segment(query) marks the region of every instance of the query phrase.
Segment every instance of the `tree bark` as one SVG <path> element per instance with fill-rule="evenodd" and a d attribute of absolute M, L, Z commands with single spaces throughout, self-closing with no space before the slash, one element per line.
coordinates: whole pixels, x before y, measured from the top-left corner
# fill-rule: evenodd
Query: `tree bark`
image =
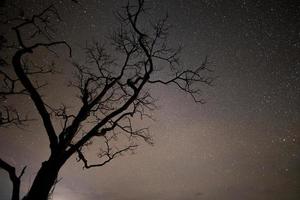
<path fill-rule="evenodd" d="M 58 174 L 60 169 L 63 165 L 65 161 L 55 160 L 54 161 L 50 159 L 47 161 L 43 162 L 41 167 L 38 172 L 30 189 L 26 196 L 22 199 L 25 200 L 48 200 L 48 198 L 49 194 L 57 179 Z"/>

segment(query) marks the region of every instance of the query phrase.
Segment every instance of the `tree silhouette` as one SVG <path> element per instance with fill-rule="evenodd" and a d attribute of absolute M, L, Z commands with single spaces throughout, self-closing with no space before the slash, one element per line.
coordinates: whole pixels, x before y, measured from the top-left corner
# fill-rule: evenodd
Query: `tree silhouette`
<path fill-rule="evenodd" d="M 50 154 L 49 158 L 42 163 L 24 200 L 47 199 L 52 187 L 56 184 L 59 170 L 72 155 L 77 155 L 77 161 L 83 163 L 84 168 L 101 167 L 125 152 L 134 151 L 141 140 L 149 144 L 153 143 L 151 136 L 147 128 L 135 128 L 134 119 L 138 117 L 151 117 L 151 111 L 156 108 L 154 99 L 151 95 L 150 89 L 154 84 L 173 85 L 191 96 L 195 102 L 203 103 L 200 97 L 199 85 L 203 84 L 210 85 L 213 79 L 207 76 L 207 59 L 196 68 L 185 68 L 180 65 L 179 58 L 180 48 L 175 49 L 168 47 L 167 41 L 169 26 L 167 22 L 167 17 L 161 19 L 147 28 L 141 28 L 142 16 L 145 12 L 145 5 L 143 0 L 139 0 L 134 3 L 129 3 L 116 15 L 120 24 L 119 28 L 112 33 L 109 39 L 116 54 L 120 55 L 118 62 L 114 59 L 104 46 L 97 42 L 85 48 L 87 60 L 87 64 L 72 63 L 76 71 L 70 86 L 76 88 L 81 104 L 76 113 L 72 113 L 65 104 L 56 108 L 45 103 L 39 91 L 45 84 L 39 84 L 36 75 L 53 73 L 53 66 L 37 66 L 25 59 L 27 55 L 32 54 L 45 48 L 54 53 L 54 48 L 61 46 L 68 51 L 69 56 L 72 56 L 72 49 L 66 41 L 55 41 L 51 35 L 53 18 L 60 20 L 59 13 L 53 4 L 39 13 L 27 19 L 24 15 L 2 22 L 7 25 L 15 24 L 12 29 L 16 35 L 16 48 L 12 47 L 13 51 L 11 61 L 6 61 L 1 64 L 0 72 L 2 85 L 0 93 L 1 102 L 5 101 L 9 96 L 22 95 L 29 95 L 42 120 L 45 132 L 49 140 Z M 5 127 L 17 126 L 31 119 L 22 115 L 15 109 L 1 104 L 1 117 L 0 126 Z M 20 174 L 16 175 L 15 168 L 1 159 L 0 167 L 8 172 L 13 185 L 13 200 L 19 199 L 20 180 L 25 171 L 25 166 Z M 99 163 L 90 164 L 86 156 L 86 147 L 95 140 L 102 141 L 102 148 L 98 153 Z M 53 123 L 58 121 L 62 123 L 61 131 L 55 130 Z M 23 30 L 29 27 L 33 30 L 28 37 L 24 36 Z M 117 139 L 121 145 L 117 147 L 111 144 Z M 2 50 L 7 48 L 3 48 L 6 41 L 1 42 Z"/>

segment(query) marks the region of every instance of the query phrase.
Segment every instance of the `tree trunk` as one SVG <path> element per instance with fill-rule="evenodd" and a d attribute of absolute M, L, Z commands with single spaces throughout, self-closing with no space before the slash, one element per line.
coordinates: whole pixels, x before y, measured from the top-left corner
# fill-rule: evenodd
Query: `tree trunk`
<path fill-rule="evenodd" d="M 48 200 L 48 196 L 52 187 L 57 179 L 58 173 L 64 162 L 55 161 L 51 161 L 51 158 L 47 161 L 43 162 L 41 167 L 37 174 L 31 187 L 29 191 L 25 197 L 24 196 L 23 200 Z"/>
<path fill-rule="evenodd" d="M 20 192 L 20 179 L 15 179 L 17 180 L 13 181 L 13 185 L 12 198 L 10 199 L 15 200 L 19 200 L 20 196 L 19 198 Z"/>

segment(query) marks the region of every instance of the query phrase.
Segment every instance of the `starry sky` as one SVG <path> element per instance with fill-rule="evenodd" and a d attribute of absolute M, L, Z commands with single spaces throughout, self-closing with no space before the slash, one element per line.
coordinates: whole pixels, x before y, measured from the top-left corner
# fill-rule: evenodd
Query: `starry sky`
<path fill-rule="evenodd" d="M 153 112 L 154 121 L 145 121 L 145 126 L 149 126 L 154 139 L 154 147 L 143 143 L 133 155 L 125 155 L 100 168 L 82 169 L 82 164 L 71 158 L 62 169 L 59 176 L 63 179 L 57 184 L 53 200 L 97 200 L 133 200 L 137 199 L 152 200 L 230 200 L 234 199 L 255 200 L 300 200 L 300 38 L 300 3 L 290 0 L 148 0 L 147 5 L 150 9 L 147 14 L 154 20 L 168 13 L 171 26 L 169 38 L 171 45 L 184 47 L 180 58 L 186 66 L 193 66 L 202 62 L 207 55 L 216 78 L 213 87 L 203 87 L 203 98 L 208 102 L 203 105 L 195 104 L 192 98 L 173 87 L 157 86 L 151 89 L 153 96 L 158 99 L 158 109 Z M 89 41 L 102 41 L 108 44 L 107 36 L 116 26 L 115 12 L 127 2 L 120 0 L 79 0 L 79 4 L 65 0 L 55 2 L 63 20 L 57 27 L 55 38 L 69 41 L 73 49 L 73 59 L 80 61 L 85 58 L 81 48 Z M 0 156 L 16 166 L 29 165 L 23 179 L 23 194 L 27 191 L 41 162 L 49 156 L 47 138 L 38 119 L 22 129 L 12 128 L 0 128 Z M 76 107 L 73 92 L 60 88 L 72 74 L 65 59 L 70 59 L 59 49 L 58 66 L 63 73 L 49 79 L 50 85 L 42 91 L 45 100 L 53 105 L 64 102 Z M 49 5 L 51 1 L 41 0 L 11 0 L 30 15 Z M 0 170 L 0 200 L 9 199 L 11 187 L 7 174 Z M 22 99 L 10 99 L 10 103 L 16 104 L 29 114 L 36 115 L 28 98 Z M 42 51 L 40 56 L 32 57 L 39 62 L 46 62 L 53 57 Z M 13 33 L 1 27 L 0 32 L 9 35 Z"/>

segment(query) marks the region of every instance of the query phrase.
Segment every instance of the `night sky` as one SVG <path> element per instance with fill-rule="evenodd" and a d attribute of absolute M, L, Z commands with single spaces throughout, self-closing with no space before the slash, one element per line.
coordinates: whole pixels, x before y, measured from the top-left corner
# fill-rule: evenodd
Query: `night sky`
<path fill-rule="evenodd" d="M 202 62 L 208 55 L 210 68 L 214 70 L 215 81 L 212 87 L 202 87 L 205 104 L 196 104 L 191 97 L 172 87 L 155 86 L 151 90 L 153 95 L 157 100 L 158 109 L 153 112 L 154 121 L 145 121 L 140 125 L 149 126 L 154 139 L 154 147 L 143 143 L 133 155 L 127 154 L 100 168 L 82 169 L 82 163 L 77 163 L 73 156 L 62 169 L 59 176 L 63 179 L 57 184 L 53 200 L 133 200 L 137 199 L 150 200 L 228 200 L 236 199 L 251 200 L 300 200 L 300 3 L 295 0 L 177 0 L 148 0 L 146 6 L 150 8 L 147 15 L 148 19 L 154 20 L 168 13 L 171 26 L 169 38 L 170 44 L 174 46 L 183 45 L 181 57 L 184 66 L 194 66 Z M 109 46 L 108 35 L 117 25 L 114 13 L 127 2 L 120 0 L 79 0 L 79 4 L 66 0 L 55 2 L 63 20 L 57 27 L 55 38 L 64 39 L 72 46 L 74 52 L 73 59 L 79 62 L 84 62 L 84 55 L 81 49 L 87 42 L 102 41 Z M 25 165 L 29 165 L 23 179 L 23 194 L 27 191 L 41 162 L 48 158 L 49 153 L 47 137 L 34 109 L 28 98 L 9 99 L 10 103 L 14 104 L 38 119 L 21 128 L 0 128 L 0 156 L 20 169 Z M 60 47 L 56 63 L 62 73 L 50 77 L 50 85 L 42 90 L 43 97 L 49 104 L 58 105 L 62 102 L 75 107 L 78 102 L 74 100 L 74 92 L 62 87 L 72 76 L 70 60 Z M 29 15 L 35 13 L 48 6 L 51 1 L 37 0 L 11 0 Z M 11 184 L 5 171 L 0 171 L 0 200 L 9 199 Z M 42 50 L 39 55 L 32 58 L 38 62 L 48 62 L 53 56 Z M 9 35 L 14 33 L 1 27 L 0 32 Z M 97 161 L 93 156 L 96 150 L 90 149 L 91 159 Z M 6 8 L 10 12 L 15 12 L 13 8 Z"/>

